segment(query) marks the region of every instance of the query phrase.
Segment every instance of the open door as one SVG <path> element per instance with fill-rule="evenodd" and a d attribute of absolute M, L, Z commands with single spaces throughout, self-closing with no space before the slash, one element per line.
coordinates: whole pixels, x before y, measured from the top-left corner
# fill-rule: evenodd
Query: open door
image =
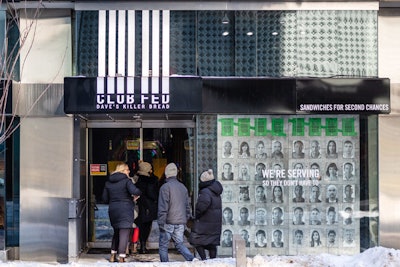
<path fill-rule="evenodd" d="M 109 221 L 107 204 L 102 203 L 101 197 L 105 183 L 119 162 L 123 162 L 127 163 L 130 169 L 130 176 L 133 176 L 137 171 L 139 159 L 148 162 L 153 166 L 154 173 L 159 179 L 161 185 L 165 167 L 168 163 L 172 162 L 176 163 L 180 170 L 178 177 L 187 187 L 189 192 L 193 192 L 194 156 L 193 152 L 194 132 L 194 128 L 91 128 L 89 132 L 89 186 L 88 190 L 91 200 L 89 208 L 88 228 L 90 247 L 95 248 L 109 248 L 112 237 L 113 231 Z M 148 248 L 158 248 L 158 226 L 155 220 L 147 244 Z"/>

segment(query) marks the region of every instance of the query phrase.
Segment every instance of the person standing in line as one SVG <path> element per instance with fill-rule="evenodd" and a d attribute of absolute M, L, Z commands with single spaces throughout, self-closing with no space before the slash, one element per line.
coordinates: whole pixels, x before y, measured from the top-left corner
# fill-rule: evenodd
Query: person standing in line
<path fill-rule="evenodd" d="M 105 185 L 102 195 L 102 199 L 104 203 L 109 203 L 109 218 L 114 231 L 111 246 L 111 253 L 110 262 L 117 262 L 117 252 L 119 256 L 118 262 L 125 262 L 126 254 L 126 249 L 128 245 L 131 231 L 132 231 L 134 223 L 134 209 L 135 205 L 134 201 L 138 199 L 142 192 L 134 185 L 129 177 L 130 170 L 127 164 L 121 163 L 116 166 L 115 171 L 110 176 Z"/>
<path fill-rule="evenodd" d="M 202 260 L 206 260 L 206 254 L 205 250 L 208 250 L 210 258 L 216 258 L 217 252 L 217 248 L 220 244 L 222 225 L 222 203 L 221 196 L 223 189 L 222 184 L 214 179 L 213 171 L 210 169 L 202 173 L 199 180 L 199 194 L 195 209 L 194 221 L 190 236 L 189 241 L 196 249 Z"/>
<path fill-rule="evenodd" d="M 191 212 L 189 202 L 188 190 L 186 188 L 177 178 L 178 172 L 177 166 L 173 163 L 169 163 L 165 169 L 166 182 L 161 186 L 159 194 L 158 205 L 158 223 L 160 231 L 159 246 L 160 262 L 169 262 L 168 251 L 169 241 L 172 239 L 178 252 L 184 257 L 186 261 L 192 261 L 194 257 L 188 248 L 184 245 L 183 241 L 185 226 L 189 218 L 191 218 Z"/>
<path fill-rule="evenodd" d="M 138 217 L 136 221 L 140 230 L 139 231 L 139 238 L 140 246 L 139 253 L 144 254 L 148 253 L 146 247 L 146 243 L 148 238 L 150 234 L 151 229 L 153 220 L 157 220 L 158 196 L 158 178 L 153 173 L 152 167 L 150 163 L 146 162 L 139 162 L 139 169 L 136 175 L 134 175 L 138 177 L 135 185 L 141 190 L 142 194 L 138 200 L 139 212 Z"/>

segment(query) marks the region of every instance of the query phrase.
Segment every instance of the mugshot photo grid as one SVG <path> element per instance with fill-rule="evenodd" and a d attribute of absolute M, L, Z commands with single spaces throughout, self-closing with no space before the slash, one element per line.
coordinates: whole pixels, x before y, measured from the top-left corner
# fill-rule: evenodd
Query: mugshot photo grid
<path fill-rule="evenodd" d="M 345 235 L 345 230 L 350 228 L 354 242 L 347 242 L 345 248 L 356 251 L 359 247 L 359 220 L 352 215 L 359 209 L 359 143 L 358 136 L 307 136 L 292 136 L 290 133 L 289 118 L 284 126 L 288 136 L 256 136 L 250 132 L 249 136 L 239 136 L 236 129 L 233 136 L 222 136 L 219 130 L 218 141 L 218 178 L 224 186 L 223 198 L 223 207 L 230 210 L 231 223 L 223 225 L 223 232 L 240 235 L 245 233 L 247 247 L 266 254 L 299 253 L 299 251 L 315 253 L 326 252 L 332 249 L 339 251 L 344 248 L 345 237 L 350 240 L 349 234 Z M 221 252 L 228 255 L 232 251 L 223 246 Z M 280 236 L 279 246 L 274 241 L 274 231 L 276 239 Z M 346 155 L 351 157 L 344 158 L 345 142 L 347 151 Z M 351 141 L 352 151 L 348 148 Z M 221 242 L 225 239 L 222 234 Z M 227 153 L 225 146 L 229 148 Z M 261 234 L 260 230 L 266 234 Z"/>

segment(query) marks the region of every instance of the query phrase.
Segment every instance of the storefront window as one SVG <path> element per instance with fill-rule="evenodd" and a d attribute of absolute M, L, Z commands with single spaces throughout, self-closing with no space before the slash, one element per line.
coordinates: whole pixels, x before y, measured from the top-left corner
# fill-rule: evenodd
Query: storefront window
<path fill-rule="evenodd" d="M 218 146 L 214 154 L 217 159 L 217 177 L 224 187 L 223 200 L 223 226 L 221 243 L 224 244 L 218 252 L 222 255 L 230 255 L 232 250 L 229 240 L 223 240 L 235 234 L 247 233 L 247 253 L 252 255 L 261 254 L 267 255 L 280 254 L 319 253 L 354 254 L 376 244 L 377 208 L 377 182 L 376 171 L 377 159 L 373 144 L 377 142 L 376 129 L 376 116 L 341 115 L 331 116 L 320 115 L 298 116 L 284 116 L 220 115 L 199 117 L 200 122 L 198 131 L 202 131 L 202 125 L 217 124 L 215 133 Z M 199 165 L 203 165 L 208 160 L 199 156 Z M 199 139 L 202 148 L 208 146 Z"/>

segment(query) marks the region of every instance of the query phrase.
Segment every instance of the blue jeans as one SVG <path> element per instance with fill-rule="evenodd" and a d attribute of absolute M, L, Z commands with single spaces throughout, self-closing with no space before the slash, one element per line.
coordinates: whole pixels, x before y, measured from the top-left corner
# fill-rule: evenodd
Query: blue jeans
<path fill-rule="evenodd" d="M 180 224 L 177 225 L 173 224 L 165 224 L 164 229 L 160 229 L 159 249 L 160 261 L 163 262 L 169 262 L 168 253 L 168 248 L 170 240 L 172 239 L 178 252 L 184 257 L 186 261 L 192 261 L 194 257 L 188 248 L 184 245 L 183 240 L 185 226 Z"/>

